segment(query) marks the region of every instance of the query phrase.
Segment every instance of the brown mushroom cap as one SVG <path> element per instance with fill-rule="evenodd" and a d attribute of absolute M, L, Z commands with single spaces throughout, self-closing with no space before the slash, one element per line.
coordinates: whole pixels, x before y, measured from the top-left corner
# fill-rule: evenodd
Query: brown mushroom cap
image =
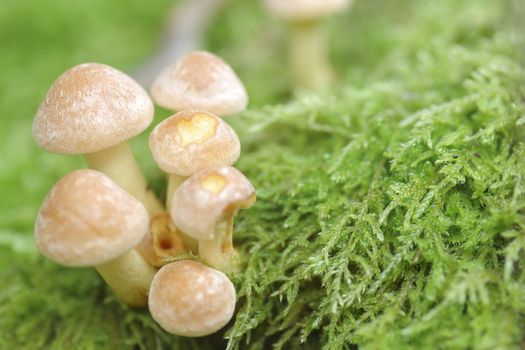
<path fill-rule="evenodd" d="M 152 85 L 151 92 L 154 101 L 161 106 L 174 111 L 191 110 L 205 110 L 218 115 L 224 116 L 237 113 L 245 109 L 248 102 L 247 93 L 242 83 L 230 66 L 217 56 L 205 51 L 198 51 L 187 54 L 163 70 Z"/>
<path fill-rule="evenodd" d="M 299 21 L 310 20 L 331 15 L 343 11 L 350 6 L 352 0 L 264 0 L 265 4 L 269 11 L 275 15 L 284 19 L 292 21 Z"/>
<path fill-rule="evenodd" d="M 55 185 L 46 198 L 38 215 L 35 226 L 35 238 L 40 251 L 51 260 L 67 266 L 91 266 L 105 263 L 127 252 L 139 243 L 148 230 L 149 218 L 147 211 L 141 203 L 132 196 L 123 190 L 114 182 L 102 173 L 92 170 L 77 170 L 65 176 Z"/>
<path fill-rule="evenodd" d="M 172 199 L 171 216 L 176 226 L 187 235 L 198 240 L 210 240 L 215 238 L 215 227 L 218 223 L 235 214 L 239 208 L 247 208 L 253 205 L 255 201 L 255 190 L 247 178 L 235 168 L 227 166 L 222 166 L 215 168 L 207 169 L 197 173 L 184 182 L 176 191 Z"/>
<path fill-rule="evenodd" d="M 189 260 L 181 260 L 162 267 L 155 276 L 151 285 L 149 295 L 149 308 L 153 317 L 167 332 L 181 336 L 194 337 L 209 335 L 219 330 L 226 325 L 233 316 L 236 300 L 236 293 L 232 282 L 221 272 L 208 267 L 198 262 Z"/>
<path fill-rule="evenodd" d="M 87 154 L 105 149 L 136 136 L 149 126 L 153 118 L 153 104 L 146 91 L 127 75 L 109 66 L 95 63 L 87 63 L 75 66 L 64 73 L 54 82 L 37 112 L 33 124 L 33 136 L 39 146 L 50 152 L 66 154 Z"/>
<path fill-rule="evenodd" d="M 168 173 L 187 176 L 206 168 L 224 165 L 232 165 L 238 160 L 240 153 L 240 142 L 234 130 L 220 118 L 208 112 L 182 111 L 165 120 L 156 127 L 149 138 L 149 145 L 156 162 L 160 168 Z"/>

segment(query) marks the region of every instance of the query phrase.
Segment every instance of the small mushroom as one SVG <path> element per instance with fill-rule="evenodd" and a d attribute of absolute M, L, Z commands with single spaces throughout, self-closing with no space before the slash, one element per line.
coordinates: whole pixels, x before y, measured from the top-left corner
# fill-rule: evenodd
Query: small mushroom
<path fill-rule="evenodd" d="M 168 211 L 170 206 L 172 195 L 181 183 L 189 176 L 201 170 L 222 165 L 232 165 L 238 160 L 240 153 L 240 142 L 234 130 L 220 118 L 208 112 L 194 111 L 182 111 L 165 120 L 156 127 L 151 134 L 149 140 L 150 149 L 156 162 L 162 170 L 170 175 L 167 199 Z"/>
<path fill-rule="evenodd" d="M 179 187 L 173 196 L 171 208 L 171 216 L 176 226 L 187 235 L 199 241 L 199 255 L 211 266 L 225 272 L 233 272 L 237 270 L 239 261 L 233 248 L 232 236 L 233 218 L 239 210 L 251 207 L 255 202 L 256 197 L 254 188 L 244 175 L 233 167 L 222 166 L 201 171 L 192 176 Z"/>
<path fill-rule="evenodd" d="M 157 104 L 172 111 L 195 110 L 204 110 L 218 115 L 225 116 L 237 113 L 245 109 L 248 102 L 248 97 L 244 86 L 230 66 L 217 56 L 205 51 L 195 51 L 184 56 L 163 70 L 154 82 L 151 89 L 152 97 Z"/>
<path fill-rule="evenodd" d="M 352 0 L 264 0 L 267 9 L 273 14 L 288 21 L 291 26 L 291 44 L 290 53 L 291 67 L 295 82 L 300 89 L 310 90 L 327 87 L 333 79 L 334 75 L 328 58 L 327 45 L 322 26 L 323 18 L 333 14 L 342 12 L 350 6 Z"/>
<path fill-rule="evenodd" d="M 146 91 L 127 75 L 109 66 L 95 63 L 87 63 L 75 66 L 64 73 L 55 81 L 38 109 L 33 124 L 33 136 L 39 146 L 49 152 L 64 154 L 82 154 L 91 168 L 103 172 L 143 203 L 151 216 L 163 212 L 162 205 L 148 187 L 143 175 L 126 141 L 139 134 L 151 124 L 154 112 L 153 104 Z"/>
<path fill-rule="evenodd" d="M 168 332 L 176 335 L 190 337 L 199 337 L 208 335 L 216 332 L 225 326 L 233 316 L 236 302 L 236 293 L 232 282 L 223 273 L 192 260 L 182 260 L 164 266 L 158 272 L 152 282 L 149 294 L 149 308 L 152 316 L 159 325 Z"/>
<path fill-rule="evenodd" d="M 165 213 L 151 218 L 149 231 L 144 238 L 135 248 L 146 260 L 151 265 L 158 268 L 163 266 L 168 258 L 179 256 L 188 253 L 186 246 L 183 241 L 182 233 L 177 229 L 173 223 L 169 214 Z"/>
<path fill-rule="evenodd" d="M 48 258 L 62 265 L 77 267 L 94 266 L 118 297 L 132 307 L 146 306 L 149 287 L 156 271 L 132 248 L 140 242 L 148 230 L 149 220 L 148 213 L 143 205 L 104 174 L 93 170 L 77 170 L 63 177 L 52 189 L 42 205 L 35 224 L 35 238 L 40 251 Z"/>

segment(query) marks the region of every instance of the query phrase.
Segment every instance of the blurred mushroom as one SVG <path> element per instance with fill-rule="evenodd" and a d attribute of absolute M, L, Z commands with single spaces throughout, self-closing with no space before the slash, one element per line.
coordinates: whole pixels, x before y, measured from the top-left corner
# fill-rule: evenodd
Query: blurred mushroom
<path fill-rule="evenodd" d="M 291 67 L 295 81 L 299 88 L 309 90 L 327 87 L 333 79 L 334 75 L 328 58 L 327 45 L 322 26 L 323 18 L 336 13 L 342 12 L 350 6 L 352 0 L 264 0 L 265 5 L 269 11 L 276 16 L 287 20 L 291 26 L 291 44 L 290 53 Z"/>
<path fill-rule="evenodd" d="M 218 115 L 225 116 L 237 113 L 245 109 L 248 102 L 248 97 L 244 86 L 230 66 L 217 56 L 205 51 L 195 51 L 184 56 L 163 70 L 152 85 L 151 92 L 154 101 L 159 105 L 172 111 L 195 110 L 204 110 Z"/>
<path fill-rule="evenodd" d="M 161 268 L 154 278 L 149 292 L 149 308 L 153 318 L 158 322 L 160 326 L 168 332 L 176 335 L 190 337 L 199 337 L 208 335 L 216 332 L 226 325 L 232 317 L 235 309 L 236 299 L 235 289 L 228 277 L 221 272 L 208 267 L 198 262 L 189 260 L 182 260 L 167 265 Z"/>
<path fill-rule="evenodd" d="M 243 174 L 234 168 L 227 166 L 222 166 L 201 171 L 192 176 L 182 184 L 174 194 L 171 209 L 171 216 L 176 226 L 187 235 L 199 241 L 199 255 L 211 266 L 225 272 L 232 272 L 237 270 L 239 261 L 233 248 L 232 236 L 233 218 L 239 210 L 251 207 L 255 202 L 256 195 L 253 187 Z"/>
<path fill-rule="evenodd" d="M 75 66 L 64 73 L 54 82 L 37 112 L 33 124 L 33 136 L 40 147 L 49 152 L 65 154 L 82 154 L 91 168 L 103 172 L 143 203 L 152 216 L 163 211 L 162 205 L 148 187 L 143 175 L 126 141 L 140 133 L 151 124 L 154 112 L 153 104 L 146 91 L 125 74 L 109 66 L 95 63 L 87 63 Z"/>
<path fill-rule="evenodd" d="M 93 170 L 77 170 L 63 177 L 52 189 L 42 205 L 35 224 L 35 238 L 40 251 L 48 258 L 62 265 L 78 267 L 94 266 L 118 297 L 130 306 L 139 307 L 146 305 L 149 287 L 155 271 L 133 248 L 141 241 L 148 229 L 149 221 L 148 213 L 142 204 L 105 175 Z"/>

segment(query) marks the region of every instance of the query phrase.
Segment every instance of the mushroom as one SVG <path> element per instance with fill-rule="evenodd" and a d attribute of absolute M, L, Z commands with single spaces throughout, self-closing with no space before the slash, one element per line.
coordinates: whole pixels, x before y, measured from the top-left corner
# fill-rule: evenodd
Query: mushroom
<path fill-rule="evenodd" d="M 208 112 L 194 111 L 182 111 L 172 116 L 156 126 L 149 138 L 149 145 L 154 158 L 159 167 L 170 175 L 167 198 L 167 205 L 169 211 L 172 195 L 180 184 L 189 176 L 201 170 L 222 165 L 232 165 L 238 160 L 240 153 L 240 142 L 234 130 L 220 118 Z"/>
<path fill-rule="evenodd" d="M 326 87 L 332 81 L 334 76 L 328 57 L 326 40 L 322 28 L 322 20 L 323 18 L 336 13 L 342 12 L 350 6 L 352 0 L 264 0 L 266 6 L 269 11 L 275 15 L 288 21 L 291 25 L 291 44 L 290 53 L 291 67 L 295 82 L 300 89 L 309 90 Z"/>
<path fill-rule="evenodd" d="M 208 335 L 216 332 L 226 325 L 232 317 L 235 309 L 236 299 L 235 287 L 225 274 L 195 261 L 189 260 L 181 260 L 176 262 L 166 265 L 159 270 L 152 282 L 149 294 L 149 309 L 152 316 L 159 325 L 168 332 L 176 335 L 190 337 L 199 337 Z"/>
<path fill-rule="evenodd" d="M 33 124 L 33 136 L 39 146 L 49 152 L 64 154 L 82 154 L 91 168 L 103 172 L 143 203 L 151 216 L 164 211 L 162 205 L 153 192 L 149 190 L 143 175 L 126 141 L 139 134 L 151 124 L 154 112 L 153 104 L 146 91 L 127 75 L 109 66 L 96 63 L 87 63 L 75 66 L 64 73 L 55 81 L 38 109 Z"/>
<path fill-rule="evenodd" d="M 172 111 L 195 110 L 204 110 L 218 115 L 225 116 L 237 113 L 245 109 L 248 102 L 247 93 L 242 83 L 230 66 L 217 56 L 205 51 L 196 51 L 186 55 L 164 69 L 152 84 L 151 93 L 154 101 L 159 105 Z"/>
<path fill-rule="evenodd" d="M 239 209 L 245 209 L 251 207 L 255 202 L 256 197 L 254 188 L 242 173 L 233 167 L 221 166 L 204 170 L 193 175 L 180 186 L 174 194 L 171 207 L 171 216 L 176 226 L 187 235 L 199 241 L 199 254 L 204 261 L 211 266 L 225 272 L 232 272 L 237 271 L 239 262 L 233 247 L 232 236 L 233 218 Z"/>
<path fill-rule="evenodd" d="M 158 268 L 163 266 L 169 258 L 186 254 L 188 251 L 184 243 L 182 234 L 174 225 L 169 214 L 165 213 L 151 218 L 150 227 L 148 234 L 144 238 L 135 248 L 146 260 L 151 265 Z"/>
<path fill-rule="evenodd" d="M 139 201 L 122 189 L 112 180 L 98 171 L 85 169 L 75 171 L 70 173 L 57 182 L 46 198 L 38 214 L 35 225 L 35 236 L 38 249 L 48 258 L 62 265 L 76 267 L 94 266 L 117 296 L 132 307 L 146 306 L 149 287 L 156 271 L 132 248 L 140 242 L 148 229 L 149 219 L 146 209 Z"/>

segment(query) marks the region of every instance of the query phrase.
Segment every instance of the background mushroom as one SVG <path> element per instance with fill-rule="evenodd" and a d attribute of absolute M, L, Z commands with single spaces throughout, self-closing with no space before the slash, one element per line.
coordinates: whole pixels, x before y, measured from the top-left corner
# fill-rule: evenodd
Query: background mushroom
<path fill-rule="evenodd" d="M 235 260 L 232 238 L 233 218 L 239 209 L 251 208 L 255 201 L 255 189 L 242 173 L 233 167 L 223 166 L 201 171 L 185 181 L 175 193 L 172 200 L 171 215 L 176 226 L 186 234 L 199 241 L 199 254 L 209 265 L 222 271 L 231 272 L 236 270 L 239 262 Z"/>
<path fill-rule="evenodd" d="M 142 204 L 105 175 L 93 170 L 77 170 L 63 177 L 51 190 L 40 209 L 35 226 L 35 238 L 40 251 L 48 258 L 62 265 L 75 267 L 94 266 L 118 297 L 130 306 L 139 307 L 146 305 L 148 290 L 155 271 L 133 248 L 140 242 L 148 229 L 149 221 L 148 213 Z"/>
<path fill-rule="evenodd" d="M 326 40 L 322 26 L 323 18 L 342 11 L 349 7 L 351 0 L 285 0 L 264 0 L 267 9 L 273 14 L 288 21 L 291 27 L 290 60 L 291 68 L 297 88 L 308 90 L 326 87 L 330 84 L 334 76 L 329 60 Z"/>
<path fill-rule="evenodd" d="M 189 337 L 199 337 L 214 333 L 226 325 L 232 317 L 235 309 L 236 299 L 235 289 L 228 277 L 221 272 L 208 267 L 198 262 L 190 260 L 182 260 L 162 267 L 156 275 L 151 285 L 149 296 L 149 308 L 152 316 L 164 330 L 173 334 Z"/>
<path fill-rule="evenodd" d="M 163 70 L 152 85 L 151 92 L 154 101 L 161 106 L 173 111 L 194 110 L 204 110 L 218 115 L 225 116 L 237 113 L 245 109 L 248 102 L 248 97 L 244 86 L 231 67 L 216 55 L 203 51 L 195 51 L 184 56 Z"/>
<path fill-rule="evenodd" d="M 87 63 L 75 66 L 64 73 L 55 81 L 38 109 L 33 122 L 33 136 L 39 146 L 49 152 L 65 154 L 82 154 L 91 168 L 98 170 L 106 174 L 143 203 L 151 216 L 163 212 L 162 205 L 150 190 L 139 167 L 126 141 L 140 133 L 149 126 L 153 118 L 153 104 L 146 91 L 127 75 L 109 66 L 96 63 Z"/>

